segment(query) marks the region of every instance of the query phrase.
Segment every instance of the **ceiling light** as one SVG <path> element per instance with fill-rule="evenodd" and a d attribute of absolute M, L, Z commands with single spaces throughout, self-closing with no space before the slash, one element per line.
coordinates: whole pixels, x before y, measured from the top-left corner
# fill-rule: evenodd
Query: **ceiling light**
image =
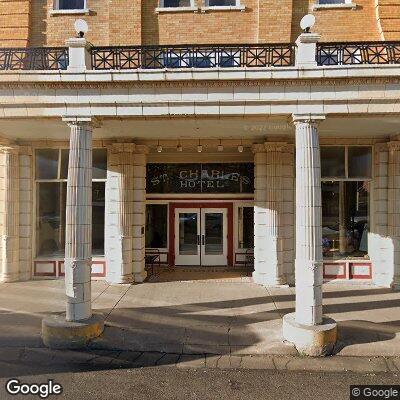
<path fill-rule="evenodd" d="M 203 147 L 200 142 L 200 141 L 199 139 L 199 143 L 197 147 L 197 152 L 200 153 L 203 151 Z"/>
<path fill-rule="evenodd" d="M 183 150 L 183 148 L 180 142 L 179 142 L 177 146 L 177 150 L 178 152 L 182 152 Z"/>
<path fill-rule="evenodd" d="M 241 153 L 244 151 L 244 147 L 243 146 L 242 141 L 241 139 L 241 143 L 238 147 L 238 152 Z"/>
<path fill-rule="evenodd" d="M 160 144 L 158 140 L 157 148 L 157 152 L 160 153 L 163 151 L 163 148 Z"/>
<path fill-rule="evenodd" d="M 223 152 L 224 150 L 224 148 L 222 144 L 222 143 L 221 139 L 217 148 L 218 152 Z"/>

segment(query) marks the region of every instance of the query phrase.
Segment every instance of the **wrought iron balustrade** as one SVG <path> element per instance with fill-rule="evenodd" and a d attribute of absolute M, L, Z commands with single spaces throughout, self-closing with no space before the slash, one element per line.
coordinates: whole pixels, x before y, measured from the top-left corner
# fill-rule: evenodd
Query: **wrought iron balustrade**
<path fill-rule="evenodd" d="M 146 69 L 185 68 L 212 68 L 219 67 L 223 68 L 246 67 L 267 67 L 271 66 L 278 67 L 294 65 L 294 44 L 255 44 L 253 45 L 210 45 L 156 46 L 133 46 L 111 47 L 92 47 L 92 68 L 97 70 Z"/>
<path fill-rule="evenodd" d="M 0 48 L 0 70 L 63 70 L 67 69 L 68 63 L 68 48 Z"/>
<path fill-rule="evenodd" d="M 349 42 L 347 43 L 321 43 L 317 44 L 317 52 L 316 56 L 318 65 L 322 66 L 337 65 L 377 64 L 400 64 L 400 42 Z"/>

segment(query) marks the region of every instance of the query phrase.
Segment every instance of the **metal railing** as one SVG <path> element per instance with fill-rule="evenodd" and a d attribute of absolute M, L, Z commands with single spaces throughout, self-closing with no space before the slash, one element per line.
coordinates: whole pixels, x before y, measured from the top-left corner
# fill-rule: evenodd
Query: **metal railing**
<path fill-rule="evenodd" d="M 40 48 L 0 48 L 0 70 L 66 70 L 68 65 L 68 48 L 52 48 L 42 47 Z"/>
<path fill-rule="evenodd" d="M 91 48 L 93 69 L 100 70 L 141 69 L 188 68 L 212 68 L 219 67 L 223 68 L 246 67 L 267 67 L 271 66 L 278 67 L 294 65 L 295 55 L 294 44 L 255 44 L 253 45 L 190 45 L 156 46 L 134 46 L 112 47 L 95 47 Z"/>
<path fill-rule="evenodd" d="M 375 64 L 400 64 L 400 42 L 348 42 L 346 43 L 317 43 L 317 49 L 316 60 L 319 66 L 340 65 Z"/>

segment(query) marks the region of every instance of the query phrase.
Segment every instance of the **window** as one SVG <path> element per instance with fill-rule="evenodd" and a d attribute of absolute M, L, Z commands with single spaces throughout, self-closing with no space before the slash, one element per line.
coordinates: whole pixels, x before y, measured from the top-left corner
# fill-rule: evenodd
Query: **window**
<path fill-rule="evenodd" d="M 168 210 L 168 206 L 165 204 L 152 204 L 146 206 L 146 248 L 167 248 L 167 232 Z"/>
<path fill-rule="evenodd" d="M 254 207 L 238 207 L 238 249 L 254 249 Z"/>
<path fill-rule="evenodd" d="M 319 4 L 343 4 L 347 2 L 344 0 L 319 0 Z"/>
<path fill-rule="evenodd" d="M 321 146 L 322 200 L 322 220 L 323 252 L 324 258 L 364 257 L 368 252 L 368 243 L 367 239 L 369 230 L 370 182 L 372 174 L 372 148 L 368 146 Z"/>
<path fill-rule="evenodd" d="M 206 6 L 211 7 L 227 7 L 238 6 L 240 2 L 238 1 L 240 0 L 206 0 Z"/>
<path fill-rule="evenodd" d="M 194 0 L 161 0 L 160 3 L 160 7 L 163 8 L 170 8 L 189 7 L 193 7 L 194 5 Z"/>
<path fill-rule="evenodd" d="M 86 1 L 88 0 L 55 0 L 54 9 L 59 10 L 81 10 L 86 9 Z"/>
<path fill-rule="evenodd" d="M 69 149 L 38 149 L 35 154 L 36 202 L 36 221 L 37 226 L 36 245 L 36 256 L 44 256 L 63 257 L 65 244 L 65 221 L 68 163 Z M 105 185 L 107 169 L 107 149 L 93 149 L 92 212 L 92 249 L 93 255 L 104 255 L 104 224 L 105 202 Z"/>

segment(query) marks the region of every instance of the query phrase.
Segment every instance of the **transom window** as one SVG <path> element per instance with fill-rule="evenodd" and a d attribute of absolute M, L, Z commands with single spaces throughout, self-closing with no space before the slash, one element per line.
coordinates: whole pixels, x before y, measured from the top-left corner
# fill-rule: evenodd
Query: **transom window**
<path fill-rule="evenodd" d="M 194 0 L 160 0 L 160 7 L 165 8 L 173 8 L 186 7 L 190 7 L 194 6 Z"/>
<path fill-rule="evenodd" d="M 324 258 L 333 259 L 364 257 L 368 254 L 368 233 L 370 229 L 370 200 L 372 169 L 372 148 L 368 146 L 321 146 L 322 202 L 322 220 L 323 252 Z"/>
<path fill-rule="evenodd" d="M 66 201 L 69 149 L 38 149 L 35 153 L 36 206 L 36 225 L 37 229 L 36 240 L 36 252 L 37 256 L 63 257 L 65 247 Z M 105 204 L 105 185 L 107 170 L 107 149 L 93 149 L 92 190 L 92 251 L 94 255 L 104 255 L 104 226 Z"/>
<path fill-rule="evenodd" d="M 86 1 L 88 0 L 55 0 L 54 7 L 54 9 L 61 10 L 75 10 L 86 9 Z"/>

